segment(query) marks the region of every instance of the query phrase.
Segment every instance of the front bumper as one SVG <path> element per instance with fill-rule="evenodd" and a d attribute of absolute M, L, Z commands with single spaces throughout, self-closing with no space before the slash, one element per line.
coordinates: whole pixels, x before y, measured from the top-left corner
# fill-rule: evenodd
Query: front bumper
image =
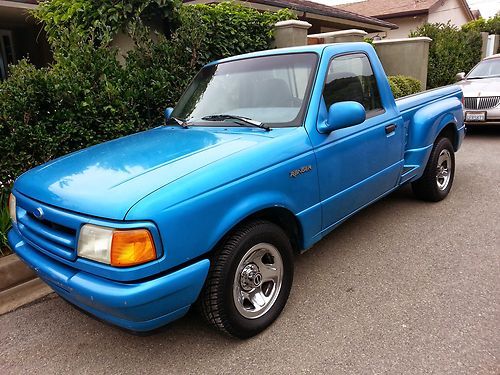
<path fill-rule="evenodd" d="M 151 278 L 146 281 L 130 283 L 118 282 L 99 277 L 70 267 L 55 260 L 41 253 L 23 240 L 15 228 L 9 230 L 8 237 L 9 243 L 14 252 L 45 282 L 59 295 L 70 302 L 100 319 L 129 330 L 136 331 L 149 331 L 164 325 L 183 316 L 189 309 L 190 305 L 196 301 L 207 276 L 210 262 L 205 259 L 169 274 Z"/>

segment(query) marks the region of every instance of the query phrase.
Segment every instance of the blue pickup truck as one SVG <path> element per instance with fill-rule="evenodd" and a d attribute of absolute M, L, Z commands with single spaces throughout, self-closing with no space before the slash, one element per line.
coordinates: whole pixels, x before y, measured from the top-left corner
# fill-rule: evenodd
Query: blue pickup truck
<path fill-rule="evenodd" d="M 382 67 L 373 48 L 367 43 L 347 43 L 271 50 L 233 57 L 208 64 L 196 76 L 175 107 L 165 110 L 165 124 L 156 128 L 81 150 L 30 170 L 16 180 L 10 199 L 10 212 L 13 226 L 8 235 L 11 247 L 59 296 L 98 318 L 131 331 L 149 331 L 183 316 L 195 304 L 209 324 L 235 337 L 246 338 L 261 332 L 279 316 L 287 301 L 292 285 L 295 255 L 307 250 L 353 214 L 409 182 L 418 198 L 434 202 L 445 199 L 452 185 L 455 167 L 454 155 L 464 138 L 461 89 L 450 86 L 395 100 Z"/>

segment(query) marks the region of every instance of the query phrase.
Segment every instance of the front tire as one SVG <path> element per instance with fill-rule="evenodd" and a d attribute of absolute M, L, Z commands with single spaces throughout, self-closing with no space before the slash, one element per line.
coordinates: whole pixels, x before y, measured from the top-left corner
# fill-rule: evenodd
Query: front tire
<path fill-rule="evenodd" d="M 453 146 L 448 138 L 440 138 L 435 143 L 423 174 L 421 178 L 412 183 L 412 189 L 417 198 L 427 201 L 436 202 L 443 200 L 449 193 L 453 184 L 455 168 L 455 159 Z"/>
<path fill-rule="evenodd" d="M 291 289 L 293 278 L 293 253 L 290 241 L 284 231 L 278 226 L 270 222 L 258 220 L 241 226 L 216 250 L 205 286 L 200 297 L 201 312 L 205 319 L 213 326 L 222 331 L 239 338 L 248 338 L 261 332 L 274 322 L 285 306 Z"/>

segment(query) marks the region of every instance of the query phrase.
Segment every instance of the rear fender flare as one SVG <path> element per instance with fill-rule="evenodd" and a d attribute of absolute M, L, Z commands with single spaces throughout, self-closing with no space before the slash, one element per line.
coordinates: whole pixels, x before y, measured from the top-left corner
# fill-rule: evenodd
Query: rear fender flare
<path fill-rule="evenodd" d="M 452 97 L 431 104 L 418 110 L 415 114 L 411 125 L 409 128 L 408 149 L 419 149 L 433 144 L 442 130 L 449 124 L 454 124 L 455 132 L 458 134 L 457 124 L 461 124 L 461 118 L 463 117 L 461 101 L 457 97 Z"/>

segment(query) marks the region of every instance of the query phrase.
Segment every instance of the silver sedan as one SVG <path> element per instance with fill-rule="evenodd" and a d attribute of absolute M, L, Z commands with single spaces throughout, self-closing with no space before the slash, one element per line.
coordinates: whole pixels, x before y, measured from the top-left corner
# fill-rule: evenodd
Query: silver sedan
<path fill-rule="evenodd" d="M 479 63 L 466 75 L 462 73 L 457 74 L 458 85 L 462 88 L 464 95 L 464 117 L 466 125 L 500 125 L 500 53 L 484 59 Z"/>

